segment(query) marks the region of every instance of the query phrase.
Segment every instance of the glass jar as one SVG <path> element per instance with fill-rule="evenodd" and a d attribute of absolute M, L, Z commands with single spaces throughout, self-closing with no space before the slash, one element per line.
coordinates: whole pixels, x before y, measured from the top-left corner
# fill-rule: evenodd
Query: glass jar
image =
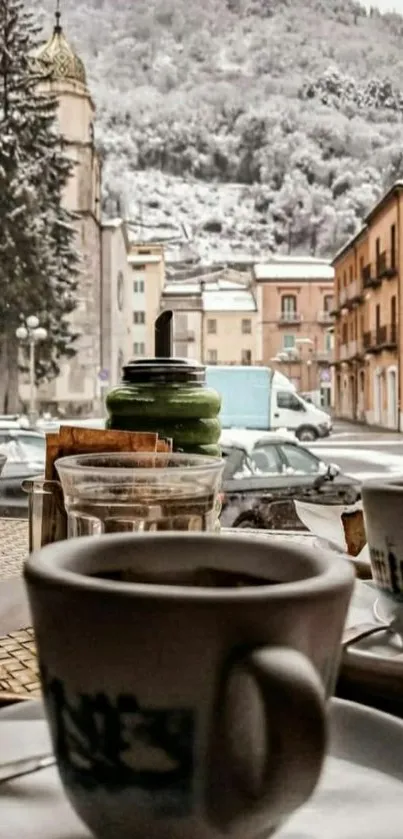
<path fill-rule="evenodd" d="M 174 451 L 196 454 L 219 456 L 220 451 L 218 443 L 221 430 L 219 415 L 222 400 L 216 390 L 206 387 L 205 367 L 196 362 L 175 358 L 151 358 L 131 362 L 123 368 L 123 382 L 108 393 L 106 400 L 108 414 L 107 427 L 118 430 L 151 431 L 157 432 L 162 438 L 172 438 Z"/>

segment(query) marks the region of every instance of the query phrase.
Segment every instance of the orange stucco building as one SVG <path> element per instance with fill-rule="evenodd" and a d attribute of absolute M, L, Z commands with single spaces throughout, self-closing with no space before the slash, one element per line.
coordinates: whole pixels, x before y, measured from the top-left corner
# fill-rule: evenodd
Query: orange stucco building
<path fill-rule="evenodd" d="M 335 380 L 335 411 L 338 416 L 396 430 L 403 428 L 401 401 L 403 368 L 400 362 L 401 356 L 403 319 L 400 317 L 403 255 L 403 182 L 398 182 L 385 194 L 369 213 L 361 230 L 338 252 L 333 261 L 335 272 L 335 325 L 334 348 Z"/>
<path fill-rule="evenodd" d="M 289 377 L 300 392 L 315 393 L 324 407 L 331 407 L 332 373 L 331 369 L 333 336 L 328 332 L 334 321 L 331 312 L 334 307 L 334 270 L 328 261 L 310 257 L 274 256 L 268 263 L 254 265 L 254 273 L 258 310 L 261 314 L 262 361 L 265 365 L 278 369 Z"/>

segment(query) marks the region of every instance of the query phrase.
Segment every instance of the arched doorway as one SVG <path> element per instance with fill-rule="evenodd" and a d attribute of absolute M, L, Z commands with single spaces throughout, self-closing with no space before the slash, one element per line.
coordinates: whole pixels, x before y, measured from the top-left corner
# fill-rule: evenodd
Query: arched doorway
<path fill-rule="evenodd" d="M 398 429 L 398 400 L 397 377 L 397 366 L 390 366 L 387 371 L 387 427 L 393 429 Z"/>

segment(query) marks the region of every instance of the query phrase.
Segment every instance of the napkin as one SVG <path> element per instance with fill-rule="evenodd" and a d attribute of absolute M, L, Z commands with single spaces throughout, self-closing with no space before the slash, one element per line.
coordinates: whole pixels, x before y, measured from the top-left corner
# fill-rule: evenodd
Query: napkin
<path fill-rule="evenodd" d="M 295 500 L 294 502 L 296 511 L 298 516 L 307 529 L 315 535 L 329 542 L 343 552 L 347 552 L 347 547 L 343 525 L 341 517 L 343 513 L 350 512 L 362 511 L 362 502 L 360 501 L 353 505 L 326 505 L 314 504 Z M 358 561 L 369 563 L 370 560 L 368 546 L 367 544 L 355 558 Z"/>

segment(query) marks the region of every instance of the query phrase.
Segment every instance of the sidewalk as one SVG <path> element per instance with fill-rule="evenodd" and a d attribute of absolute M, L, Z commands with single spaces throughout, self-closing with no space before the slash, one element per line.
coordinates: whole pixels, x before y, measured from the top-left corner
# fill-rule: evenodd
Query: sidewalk
<path fill-rule="evenodd" d="M 401 437 L 403 442 L 403 431 L 398 431 L 380 426 L 370 425 L 357 420 L 348 420 L 343 418 L 339 418 L 332 416 L 333 424 L 333 432 L 346 432 L 348 431 L 371 435 L 389 435 L 395 437 Z"/>

